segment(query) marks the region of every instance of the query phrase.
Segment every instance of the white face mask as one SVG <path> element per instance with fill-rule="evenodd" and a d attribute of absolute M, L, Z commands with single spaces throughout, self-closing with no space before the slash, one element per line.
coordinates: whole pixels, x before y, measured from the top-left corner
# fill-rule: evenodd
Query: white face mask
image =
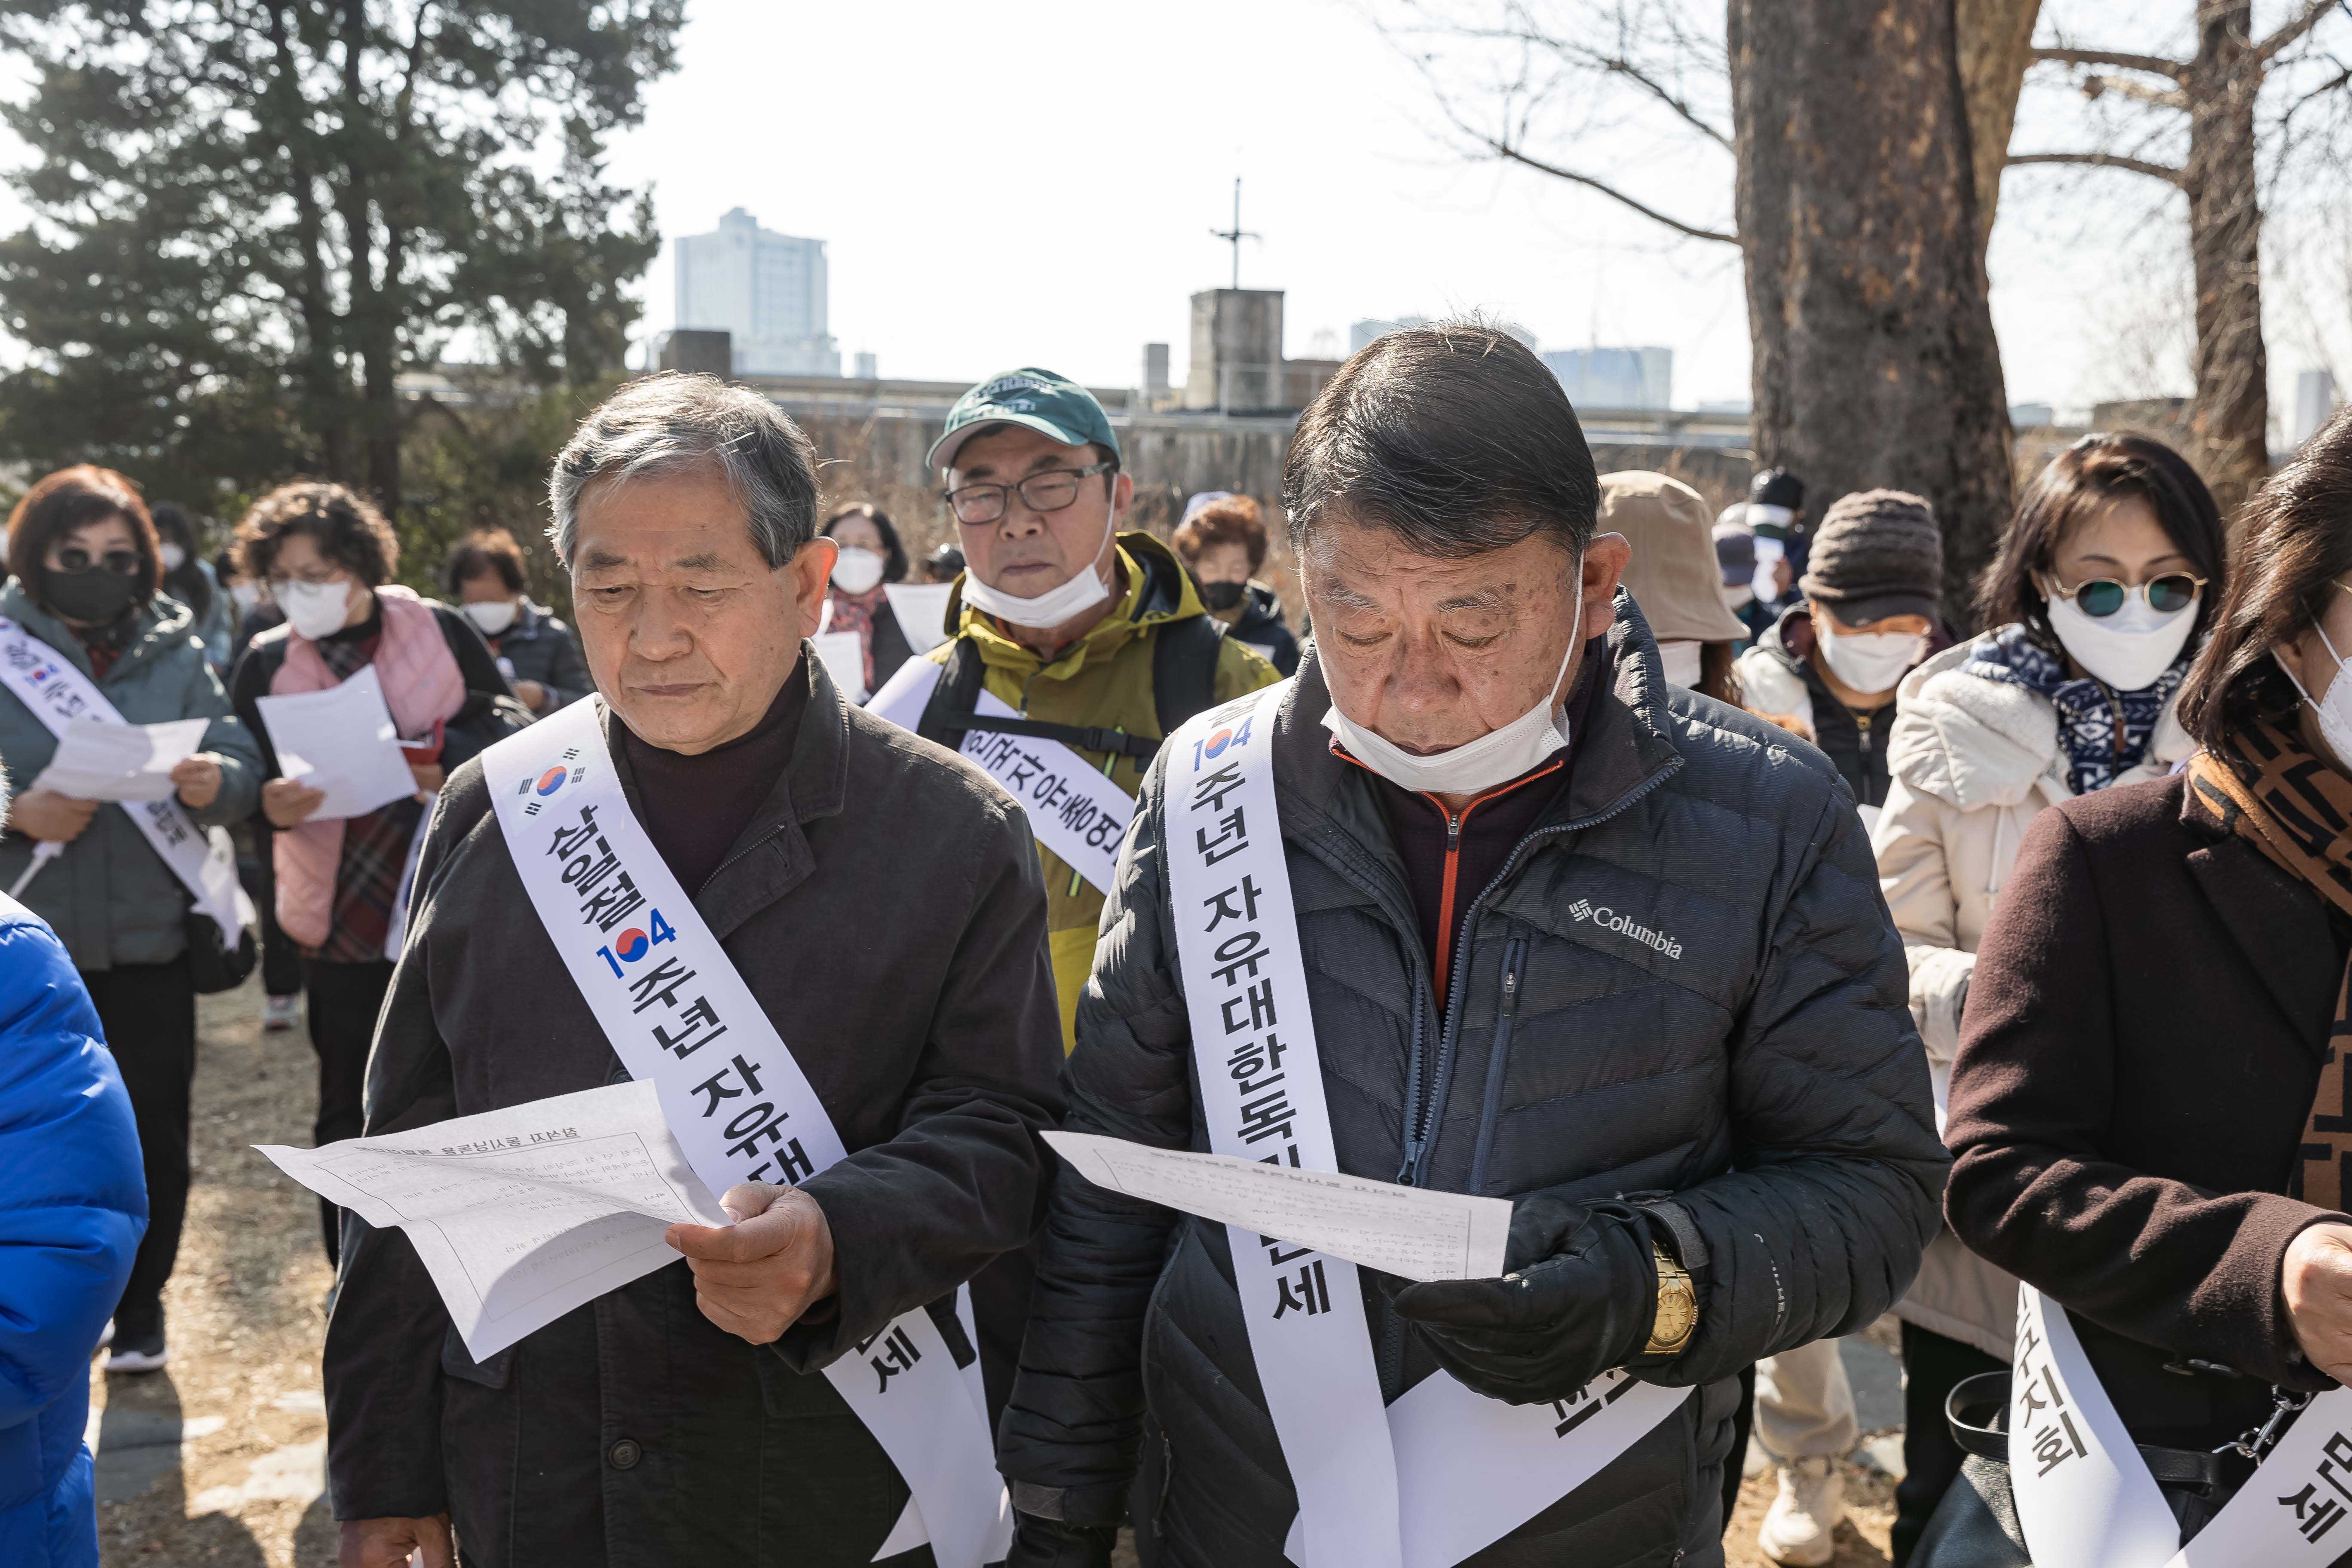
<path fill-rule="evenodd" d="M 1356 759 L 1401 787 L 1423 794 L 1474 795 L 1528 773 L 1569 742 L 1566 715 L 1556 712 L 1568 668 L 1581 642 L 1581 562 L 1573 580 L 1579 584 L 1577 608 L 1568 646 L 1550 689 L 1530 710 L 1504 726 L 1473 741 L 1430 756 L 1415 755 L 1349 720 L 1334 700 L 1322 723 Z"/>
<path fill-rule="evenodd" d="M 2075 600 L 2046 592 L 2047 616 L 2063 647 L 2088 674 L 2117 691 L 2137 691 L 2149 687 L 2175 661 L 2195 627 L 2197 601 L 2168 615 L 2152 609 L 2144 592 L 2126 595 L 2124 607 L 2112 616 L 2094 619 L 2080 609 Z"/>
<path fill-rule="evenodd" d="M 276 589 L 275 595 L 295 633 L 314 641 L 342 628 L 350 616 L 350 582 L 341 580 L 321 584 L 292 579 Z"/>
<path fill-rule="evenodd" d="M 1106 552 L 1114 549 L 1116 513 L 1115 503 L 1106 521 L 1103 542 L 1090 561 L 1065 582 L 1033 598 L 1017 598 L 982 581 L 976 571 L 966 570 L 962 593 L 963 601 L 982 612 L 1016 626 L 1038 629 L 1062 626 L 1107 600 L 1110 595 L 1098 569 Z"/>
<path fill-rule="evenodd" d="M 1735 614 L 1755 601 L 1756 595 L 1752 584 L 1735 586 L 1724 586 L 1720 591 L 1726 608 Z"/>
<path fill-rule="evenodd" d="M 838 547 L 835 562 L 829 576 L 834 585 L 853 595 L 866 594 L 880 583 L 887 564 L 885 557 L 875 552 L 859 547 Z"/>
<path fill-rule="evenodd" d="M 519 604 L 512 600 L 470 602 L 462 605 L 463 611 L 485 637 L 494 637 L 501 634 L 515 623 L 519 616 Z"/>
<path fill-rule="evenodd" d="M 2352 763 L 2352 672 L 2315 619 L 2312 626 L 2337 666 L 2338 675 L 2329 685 L 2325 700 L 2314 701 L 2307 689 L 2283 660 L 2275 660 L 2315 712 L 2322 738 L 2339 762 Z"/>
<path fill-rule="evenodd" d="M 1815 647 L 1839 679 L 1858 694 L 1873 695 L 1894 689 L 1925 652 L 1927 637 L 1916 634 L 1855 632 L 1837 634 L 1817 620 Z"/>
<path fill-rule="evenodd" d="M 177 572 L 186 562 L 186 552 L 179 545 L 173 542 L 162 542 L 158 548 L 158 559 L 163 573 Z"/>
<path fill-rule="evenodd" d="M 229 591 L 231 597 L 240 615 L 249 615 L 260 601 L 259 590 L 254 584 L 241 582 L 231 585 Z"/>
<path fill-rule="evenodd" d="M 1662 642 L 1658 645 L 1665 679 L 1671 685 L 1696 689 L 1701 680 L 1702 644 L 1695 640 L 1674 639 Z"/>

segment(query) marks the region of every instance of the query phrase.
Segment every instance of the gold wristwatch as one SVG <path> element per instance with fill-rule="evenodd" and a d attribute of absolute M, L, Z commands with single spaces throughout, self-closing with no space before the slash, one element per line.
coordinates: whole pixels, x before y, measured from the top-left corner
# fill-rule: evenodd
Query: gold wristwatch
<path fill-rule="evenodd" d="M 1657 1301 L 1653 1328 L 1643 1353 L 1649 1355 L 1675 1355 L 1685 1348 L 1696 1328 L 1696 1291 L 1689 1273 L 1660 1245 L 1654 1242 L 1657 1276 Z"/>

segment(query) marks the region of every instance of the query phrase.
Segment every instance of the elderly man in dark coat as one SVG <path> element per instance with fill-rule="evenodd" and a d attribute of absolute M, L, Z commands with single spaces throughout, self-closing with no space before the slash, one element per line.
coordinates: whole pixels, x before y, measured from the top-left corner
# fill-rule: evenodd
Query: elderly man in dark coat
<path fill-rule="evenodd" d="M 1020 1371 L 999 1436 L 1020 1518 L 1013 1568 L 1104 1565 L 1123 1511 L 1168 1568 L 1619 1565 L 1722 1563 L 1720 1478 L 1732 1452 L 1738 1373 L 1764 1355 L 1863 1328 L 1901 1297 L 1934 1230 L 1945 1169 L 1903 959 L 1851 795 L 1822 753 L 1734 708 L 1668 684 L 1641 608 L 1617 587 L 1628 542 L 1596 531 L 1597 476 L 1559 384 L 1507 333 L 1459 324 L 1394 332 L 1350 361 L 1302 416 L 1286 464 L 1284 495 L 1318 638 L 1292 682 L 1180 730 L 1149 775 L 1119 860 L 1069 1065 L 1073 1131 L 1515 1201 L 1505 1278 L 1406 1282 L 1066 1177 L 1055 1187 Z"/>
<path fill-rule="evenodd" d="M 452 1561 L 452 1542 L 478 1566 L 861 1565 L 888 1539 L 910 1494 L 892 1460 L 820 1370 L 907 1312 L 927 1307 L 962 1364 L 974 1353 L 951 1309 L 954 1291 L 1032 1236 L 1044 1196 L 1038 1130 L 1057 1118 L 1058 1023 L 1045 943 L 1045 898 L 1030 834 L 1016 805 L 972 766 L 848 704 L 802 640 L 816 626 L 835 550 L 814 533 L 814 457 L 803 435 L 764 400 L 707 377 L 658 376 L 626 388 L 589 417 L 559 461 L 553 487 L 556 545 L 571 572 L 607 752 L 635 816 L 806 1075 L 848 1154 L 789 1189 L 767 1189 L 731 1229 L 673 1228 L 684 1258 L 579 1308 L 481 1363 L 468 1357 L 405 1235 L 351 1222 L 325 1352 L 331 1493 L 348 1568 Z M 480 763 L 450 776 L 422 850 L 414 919 L 370 1060 L 367 1132 L 376 1135 L 616 1082 L 628 1076 L 537 917 L 493 813 Z M 982 1352 L 1014 1342 L 1022 1304 L 992 1298 L 976 1289 Z"/>

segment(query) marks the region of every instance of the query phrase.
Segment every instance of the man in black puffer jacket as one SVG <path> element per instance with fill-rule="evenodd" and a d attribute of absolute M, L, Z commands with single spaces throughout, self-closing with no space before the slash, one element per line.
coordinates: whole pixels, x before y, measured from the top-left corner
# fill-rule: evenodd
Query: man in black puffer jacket
<path fill-rule="evenodd" d="M 1462 1561 L 1480 1567 L 1717 1563 L 1739 1371 L 1764 1355 L 1863 1328 L 1902 1296 L 1934 1231 L 1947 1158 L 1935 1132 L 1924 1055 L 1907 1010 L 1906 968 L 1851 796 L 1823 756 L 1780 729 L 1667 683 L 1640 609 L 1616 588 L 1628 545 L 1594 532 L 1598 485 L 1559 384 L 1507 334 L 1449 325 L 1394 333 L 1343 368 L 1300 422 L 1284 489 L 1318 638 L 1274 717 L 1272 775 L 1338 1168 L 1359 1176 L 1517 1199 L 1506 1279 L 1415 1285 L 1361 1270 L 1373 1364 L 1385 1404 L 1439 1376 L 1512 1405 L 1575 1400 L 1605 1369 L 1696 1392 L 1578 1486 Z M 1277 1568 L 1299 1501 L 1254 1359 L 1224 1226 L 1104 1190 L 1065 1170 L 1054 1194 L 1021 1368 L 999 1437 L 1020 1521 L 1013 1568 L 1101 1564 L 1129 1501 L 1146 1561 L 1180 1568 Z M 1068 1128 L 1165 1147 L 1209 1149 L 1169 891 L 1169 749 L 1145 783 L 1078 1015 Z"/>

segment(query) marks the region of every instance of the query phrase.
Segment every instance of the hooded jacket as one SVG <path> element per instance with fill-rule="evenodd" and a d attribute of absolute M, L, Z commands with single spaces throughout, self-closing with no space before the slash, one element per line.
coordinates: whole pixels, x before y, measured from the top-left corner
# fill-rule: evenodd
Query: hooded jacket
<path fill-rule="evenodd" d="M 130 1103 L 87 992 L 55 934 L 20 904 L 0 895 L 0 1561 L 14 1568 L 98 1568 L 91 1457 L 86 1447 L 89 1355 L 127 1279 L 148 1214 L 140 1149 Z"/>
<path fill-rule="evenodd" d="M 1900 1296 L 1934 1227 L 1946 1157 L 1935 1135 L 1923 1058 L 1903 1000 L 1903 965 L 1852 802 L 1822 754 L 1760 720 L 1665 683 L 1654 644 L 1630 596 L 1621 595 L 1584 734 L 1567 782 L 1462 919 L 1449 1002 L 1439 1006 L 1402 861 L 1365 772 L 1335 754 L 1320 721 L 1330 700 L 1311 648 L 1278 716 L 1272 766 L 1339 1167 L 1349 1173 L 1397 1180 L 1408 1125 L 1428 1128 L 1417 1184 L 1486 1195 L 1642 1199 L 1675 1237 L 1703 1291 L 1695 1335 L 1682 1354 L 1641 1376 L 1702 1391 L 1590 1481 L 1468 1562 L 1472 1564 L 1720 1563 L 1720 1474 L 1730 1449 L 1739 1371 L 1766 1354 L 1860 1328 Z M 1029 1510 L 1082 1524 L 1117 1521 L 1143 1443 L 1159 1504 L 1136 1519 L 1171 1568 L 1276 1568 L 1297 1503 L 1239 1315 L 1224 1227 L 1116 1194 L 1066 1173 L 1054 1190 L 1020 1374 L 1000 1430 L 1000 1465 Z M 1122 854 L 1069 1069 L 1071 1130 L 1206 1151 L 1167 888 L 1161 764 L 1155 764 Z M 1368 1283 L 1362 1300 L 1387 1401 L 1437 1372 L 1422 1341 Z M 1670 939 L 1664 949 L 1625 932 L 1636 925 Z"/>
<path fill-rule="evenodd" d="M 185 950 L 184 919 L 192 902 L 186 890 L 125 811 L 109 804 L 26 888 L 22 900 L 62 939 L 78 970 L 100 971 L 120 965 L 169 963 Z M 200 718 L 209 721 L 200 749 L 220 760 L 220 792 L 205 809 L 186 813 L 199 828 L 232 826 L 255 813 L 260 786 L 261 755 L 252 735 L 238 720 L 194 631 L 194 616 L 177 601 L 160 595 L 138 616 L 129 641 L 98 687 L 128 723 L 142 724 Z M 11 795 L 27 791 L 56 753 L 56 736 L 13 694 L 0 689 L 0 759 Z M 0 593 L 0 616 L 16 622 L 73 665 L 85 680 L 93 678 L 88 652 L 70 629 L 35 604 L 21 583 L 11 579 Z M 0 889 L 14 886 L 31 860 L 35 841 L 13 830 L 0 838 Z"/>
<path fill-rule="evenodd" d="M 1045 722 L 1117 729 L 1152 738 L 1161 735 L 1153 690 L 1153 638 L 1160 627 L 1209 613 L 1173 551 L 1148 533 L 1133 531 L 1118 535 L 1119 571 L 1128 590 L 1113 610 L 1049 662 L 1011 637 L 991 617 L 963 604 L 960 576 L 947 615 L 959 632 L 922 656 L 944 667 L 960 637 L 971 641 L 983 661 L 983 688 L 1028 719 Z M 1072 1039 L 1072 1018 L 1090 965 L 1104 896 L 1055 855 L 1039 846 L 1048 902 L 1048 938 L 1066 1049 Z M 1223 638 L 1212 689 L 1219 704 L 1280 679 L 1269 663 L 1233 637 Z M 1149 763 L 1145 760 L 1072 748 L 1126 793 L 1136 794 Z"/>
<path fill-rule="evenodd" d="M 1938 653 L 1904 679 L 1886 749 L 1891 783 L 1873 838 L 1884 893 L 1905 946 L 1910 974 L 1910 1007 L 1926 1047 L 1941 1123 L 1976 952 L 2030 824 L 2046 807 L 2074 797 L 2054 705 L 2026 687 L 1965 672 L 1972 643 Z M 2011 1354 L 2015 1315 L 2015 1280 L 1969 1252 L 1947 1231 L 1932 1244 L 1919 1279 L 1895 1312 L 1907 1320 L 2005 1360 Z M 2146 762 L 2117 778 L 2118 784 L 2163 777 L 2195 749 L 2168 703 L 2158 721 Z"/>

